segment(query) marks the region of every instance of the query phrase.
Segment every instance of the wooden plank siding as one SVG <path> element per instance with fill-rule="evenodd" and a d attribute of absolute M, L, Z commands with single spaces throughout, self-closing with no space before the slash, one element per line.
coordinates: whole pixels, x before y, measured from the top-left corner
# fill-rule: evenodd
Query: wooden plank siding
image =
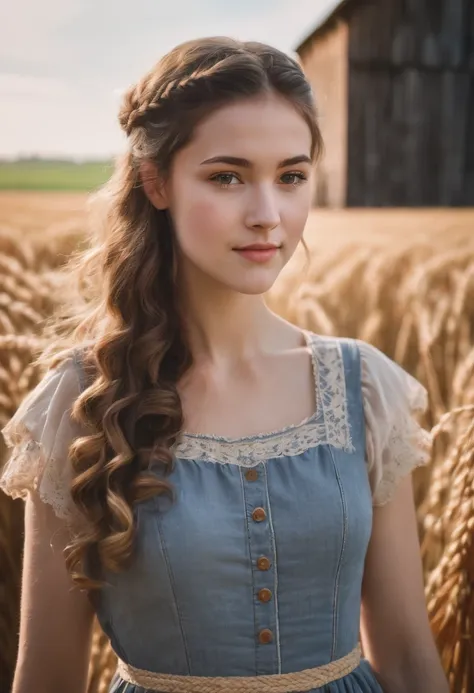
<path fill-rule="evenodd" d="M 444 70 L 448 68 L 467 68 L 472 39 L 468 26 L 472 18 L 473 6 L 472 0 L 371 0 L 371 2 L 360 2 L 350 16 L 349 60 L 351 64 L 363 64 L 401 66 L 416 68 L 436 68 Z"/>
<path fill-rule="evenodd" d="M 348 143 L 347 206 L 461 206 L 474 204 L 473 129 L 474 72 L 472 65 L 474 1 L 470 0 L 381 0 L 361 4 L 349 19 L 348 61 L 349 65 L 348 106 Z"/>
<path fill-rule="evenodd" d="M 316 29 L 313 40 L 307 39 L 300 54 L 312 84 L 324 84 L 327 65 L 324 56 L 328 43 L 327 39 L 344 25 L 347 30 L 346 59 L 347 99 L 326 102 L 324 117 L 342 123 L 339 108 L 347 108 L 345 123 L 348 130 L 342 140 L 345 144 L 345 165 L 326 167 L 326 197 L 316 199 L 319 204 L 357 206 L 474 206 L 474 0 L 353 0 L 342 4 L 340 15 L 335 14 L 327 25 Z M 331 138 L 325 142 L 329 157 L 335 144 Z M 344 78 L 344 70 L 339 70 L 340 79 Z"/>

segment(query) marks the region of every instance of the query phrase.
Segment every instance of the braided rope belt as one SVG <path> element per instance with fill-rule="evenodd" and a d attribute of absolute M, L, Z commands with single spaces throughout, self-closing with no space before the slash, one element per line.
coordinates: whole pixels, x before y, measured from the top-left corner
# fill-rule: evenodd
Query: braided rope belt
<path fill-rule="evenodd" d="M 230 677 L 211 677 L 172 675 L 155 673 L 133 667 L 119 659 L 118 663 L 117 672 L 125 681 L 151 690 L 163 693 L 286 693 L 303 692 L 326 685 L 341 678 L 350 673 L 359 665 L 361 657 L 361 649 L 358 645 L 353 651 L 341 658 L 321 666 L 292 673 L 242 677 L 238 676 Z"/>

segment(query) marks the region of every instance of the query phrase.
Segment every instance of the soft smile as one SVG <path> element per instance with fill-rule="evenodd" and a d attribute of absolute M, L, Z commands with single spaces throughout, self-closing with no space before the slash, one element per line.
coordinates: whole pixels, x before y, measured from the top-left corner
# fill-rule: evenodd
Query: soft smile
<path fill-rule="evenodd" d="M 282 245 L 278 245 L 266 243 L 257 243 L 234 249 L 237 253 L 250 262 L 263 263 L 267 262 L 274 257 Z"/>

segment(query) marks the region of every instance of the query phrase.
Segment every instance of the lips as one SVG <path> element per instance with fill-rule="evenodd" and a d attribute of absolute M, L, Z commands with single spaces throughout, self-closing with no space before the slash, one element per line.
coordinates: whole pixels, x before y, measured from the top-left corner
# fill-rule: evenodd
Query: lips
<path fill-rule="evenodd" d="M 282 246 L 274 244 L 268 244 L 256 243 L 258 244 L 253 244 L 238 248 L 234 248 L 234 250 L 241 251 L 248 251 L 252 250 L 263 251 L 279 249 Z"/>
<path fill-rule="evenodd" d="M 234 250 L 247 261 L 254 263 L 265 263 L 271 260 L 276 254 L 281 247 L 273 244 L 254 244 L 240 248 L 235 248 Z"/>

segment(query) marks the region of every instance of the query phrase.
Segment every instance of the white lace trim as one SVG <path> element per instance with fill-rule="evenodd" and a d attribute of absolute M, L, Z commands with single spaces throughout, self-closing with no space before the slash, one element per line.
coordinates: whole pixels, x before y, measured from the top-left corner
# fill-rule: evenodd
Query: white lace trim
<path fill-rule="evenodd" d="M 59 466 L 54 460 L 46 459 L 42 446 L 32 438 L 31 433 L 26 426 L 20 423 L 13 426 L 7 425 L 2 432 L 7 446 L 13 448 L 10 456 L 2 470 L 2 474 L 0 478 L 0 490 L 15 499 L 26 500 L 29 491 L 37 492 L 42 501 L 50 505 L 57 516 L 69 523 L 75 521 L 82 517 L 72 501 L 64 476 L 58 473 Z M 62 470 L 67 469 L 67 465 L 63 465 Z"/>
<path fill-rule="evenodd" d="M 173 448 L 174 455 L 181 459 L 202 460 L 219 464 L 232 464 L 244 467 L 252 467 L 271 459 L 286 456 L 296 456 L 317 445 L 328 444 L 348 452 L 354 452 L 351 436 L 347 410 L 345 376 L 342 352 L 339 342 L 315 335 L 309 332 L 304 332 L 307 343 L 311 350 L 316 398 L 316 413 L 299 423 L 269 433 L 232 439 L 221 436 L 201 434 L 182 433 L 179 441 Z"/>
<path fill-rule="evenodd" d="M 411 437 L 407 437 L 406 427 L 394 427 L 389 439 L 390 459 L 383 469 L 383 475 L 374 495 L 373 504 L 377 506 L 385 504 L 391 500 L 397 489 L 400 481 L 418 467 L 425 466 L 430 461 L 432 441 L 430 433 L 421 427 L 417 429 Z"/>
<path fill-rule="evenodd" d="M 426 390 L 421 386 L 412 392 L 409 398 L 409 410 L 404 412 L 404 416 L 396 420 L 391 429 L 386 446 L 390 454 L 384 459 L 381 479 L 374 493 L 373 504 L 377 506 L 384 505 L 392 499 L 402 478 L 406 477 L 416 469 L 429 463 L 431 459 L 433 440 L 431 432 L 423 428 L 417 423 L 415 415 L 425 411 L 428 404 Z"/>

